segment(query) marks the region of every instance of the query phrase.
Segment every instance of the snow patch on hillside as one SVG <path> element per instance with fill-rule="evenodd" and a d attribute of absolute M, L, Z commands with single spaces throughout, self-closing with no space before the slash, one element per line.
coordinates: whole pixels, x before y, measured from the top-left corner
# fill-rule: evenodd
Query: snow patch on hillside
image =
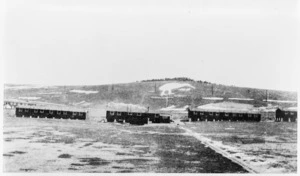
<path fill-rule="evenodd" d="M 264 99 L 263 101 L 271 102 L 284 103 L 297 103 L 297 101 L 285 100 L 272 100 L 270 99 L 266 100 Z"/>
<path fill-rule="evenodd" d="M 209 100 L 223 100 L 223 98 L 221 97 L 202 97 L 202 99 Z"/>
<path fill-rule="evenodd" d="M 253 110 L 255 109 L 253 105 L 249 104 L 236 103 L 232 102 L 222 102 L 220 103 L 213 103 L 200 106 L 196 107 L 199 109 L 203 109 L 216 110 Z"/>
<path fill-rule="evenodd" d="M 175 93 L 172 93 L 172 90 L 177 89 L 181 89 L 181 91 L 190 91 L 191 89 L 195 89 L 195 87 L 190 85 L 191 84 L 185 83 L 169 83 L 165 84 L 158 89 L 162 91 L 161 94 L 161 96 L 171 95 Z"/>
<path fill-rule="evenodd" d="M 91 103 L 84 101 L 82 101 L 80 102 L 72 104 L 76 106 L 78 105 L 81 106 L 87 106 L 91 105 Z"/>
<path fill-rule="evenodd" d="M 13 86 L 5 86 L 4 89 L 18 90 L 25 89 L 33 89 L 48 88 L 57 88 L 56 86 L 42 85 L 17 85 Z"/>
<path fill-rule="evenodd" d="M 62 92 L 41 92 L 43 93 L 39 93 L 37 94 L 44 95 L 55 95 L 62 94 Z"/>
<path fill-rule="evenodd" d="M 286 108 L 285 110 L 296 111 L 298 111 L 298 108 L 296 107 L 288 107 L 290 108 Z"/>
<path fill-rule="evenodd" d="M 245 98 L 227 98 L 230 100 L 236 100 L 249 101 L 253 101 L 255 99 Z"/>
<path fill-rule="evenodd" d="M 19 97 L 19 99 L 32 100 L 37 100 L 41 98 L 42 97 Z"/>
<path fill-rule="evenodd" d="M 76 93 L 89 94 L 94 94 L 99 92 L 97 91 L 93 91 L 79 90 L 71 90 L 70 92 Z"/>
<path fill-rule="evenodd" d="M 181 91 L 186 92 L 187 92 L 191 90 L 191 88 L 181 88 L 177 90 Z"/>

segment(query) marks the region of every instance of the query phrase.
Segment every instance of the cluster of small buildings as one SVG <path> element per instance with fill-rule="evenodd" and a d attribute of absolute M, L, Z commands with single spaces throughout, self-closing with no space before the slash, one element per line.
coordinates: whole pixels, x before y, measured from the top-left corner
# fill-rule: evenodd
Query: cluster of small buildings
<path fill-rule="evenodd" d="M 297 122 L 297 108 L 275 108 L 273 107 L 269 108 L 263 107 L 257 109 L 253 111 L 249 110 L 237 110 L 229 109 L 225 110 L 209 109 L 191 109 L 187 108 L 189 121 L 195 122 L 198 121 L 229 121 L 252 122 L 268 121 L 279 122 Z M 64 119 L 74 119 L 83 120 L 87 119 L 88 111 L 76 108 L 58 107 L 40 106 L 36 103 L 32 102 L 21 101 L 15 100 L 4 100 L 4 108 L 15 108 L 17 117 L 45 118 Z M 150 123 L 171 123 L 171 116 L 165 114 L 154 112 L 150 113 L 148 108 L 148 112 L 135 112 L 114 110 L 110 110 L 106 111 L 106 118 L 107 122 L 113 122 L 126 123 L 138 125 L 142 125 Z"/>

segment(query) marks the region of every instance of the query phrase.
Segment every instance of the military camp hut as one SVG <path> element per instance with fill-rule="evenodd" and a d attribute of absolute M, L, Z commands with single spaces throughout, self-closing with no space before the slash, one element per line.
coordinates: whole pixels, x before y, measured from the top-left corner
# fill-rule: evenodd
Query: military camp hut
<path fill-rule="evenodd" d="M 297 122 L 297 108 L 292 108 L 282 109 L 278 108 L 276 111 L 276 120 L 274 121 L 279 122 Z"/>
<path fill-rule="evenodd" d="M 82 120 L 86 120 L 88 113 L 88 111 L 75 108 L 69 108 L 63 107 L 65 108 L 59 107 L 39 107 L 23 106 L 19 106 L 17 107 L 16 108 L 16 117 L 35 118 L 62 119 L 68 119 L 77 120 L 75 119 Z"/>
<path fill-rule="evenodd" d="M 37 104 L 32 102 L 28 102 L 20 100 L 8 99 L 6 100 L 4 100 L 3 108 L 6 109 L 13 109 L 17 107 L 18 106 L 37 106 Z"/>
<path fill-rule="evenodd" d="M 261 121 L 267 121 L 274 122 L 276 118 L 276 112 L 277 108 L 259 108 L 261 115 Z"/>
<path fill-rule="evenodd" d="M 107 110 L 106 115 L 107 122 L 115 122 L 128 123 L 138 125 L 143 125 L 148 123 L 148 117 L 146 113 L 140 112 L 135 112 L 117 111 L 108 111 Z"/>
<path fill-rule="evenodd" d="M 213 110 L 205 109 L 194 109 L 192 110 L 188 109 L 188 118 L 190 118 L 192 122 L 199 121 L 240 121 L 255 122 L 259 122 L 261 119 L 261 114 L 258 112 L 247 111 L 233 110 L 217 110 L 211 109 Z"/>
<path fill-rule="evenodd" d="M 107 122 L 113 122 L 128 123 L 132 124 L 141 125 L 148 124 L 148 122 L 157 123 L 170 123 L 170 116 L 165 115 L 161 115 L 158 113 L 140 112 L 136 112 L 118 111 L 114 111 L 110 110 L 106 112 L 106 116 Z"/>
<path fill-rule="evenodd" d="M 170 115 L 164 114 L 159 114 L 159 115 L 154 117 L 152 121 L 152 123 L 170 123 L 171 122 L 171 118 Z"/>

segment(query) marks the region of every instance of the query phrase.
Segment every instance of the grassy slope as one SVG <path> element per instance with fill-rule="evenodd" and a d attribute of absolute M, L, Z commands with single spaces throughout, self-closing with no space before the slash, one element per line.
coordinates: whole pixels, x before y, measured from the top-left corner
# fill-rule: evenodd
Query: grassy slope
<path fill-rule="evenodd" d="M 51 88 L 23 89 L 18 90 L 6 89 L 4 92 L 5 98 L 17 98 L 23 96 L 30 96 L 42 97 L 40 101 L 70 105 L 83 101 L 92 103 L 90 107 L 97 107 L 105 105 L 110 102 L 118 102 L 135 104 L 139 104 L 145 106 L 149 106 L 153 109 L 157 109 L 165 106 L 167 102 L 163 99 L 154 99 L 150 97 L 156 97 L 160 95 L 159 87 L 167 83 L 174 82 L 177 81 L 162 81 L 158 82 L 138 82 L 122 84 L 106 85 L 84 86 L 59 86 Z M 256 106 L 263 106 L 267 104 L 262 101 L 265 97 L 266 90 L 249 88 L 238 87 L 213 84 L 214 90 L 214 96 L 219 97 L 223 97 L 225 102 L 229 98 L 250 98 L 255 99 L 255 101 L 241 102 L 242 103 L 250 103 Z M 169 105 L 173 105 L 181 107 L 189 104 L 196 105 L 201 105 L 218 101 L 202 100 L 201 97 L 212 96 L 211 90 L 212 84 L 207 84 L 187 81 L 183 83 L 188 83 L 197 88 L 187 92 L 174 91 L 175 94 L 185 95 L 182 97 L 177 97 L 169 99 Z M 269 99 L 288 100 L 297 100 L 297 93 L 295 92 L 268 90 L 269 94 Z M 83 94 L 68 92 L 74 89 L 100 91 L 95 94 Z M 62 94 L 56 95 L 42 95 L 38 93 L 45 93 L 46 92 L 62 92 Z M 288 104 L 285 106 L 296 106 L 292 104 Z M 157 90 L 155 93 L 155 84 Z"/>

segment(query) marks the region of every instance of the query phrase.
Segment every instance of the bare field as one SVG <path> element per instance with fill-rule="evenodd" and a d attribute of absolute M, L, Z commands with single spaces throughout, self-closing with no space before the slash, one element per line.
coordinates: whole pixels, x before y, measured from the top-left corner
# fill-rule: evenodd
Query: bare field
<path fill-rule="evenodd" d="M 282 123 L 262 122 L 258 123 L 226 122 L 197 122 L 195 123 L 185 123 L 184 128 L 191 130 L 192 135 L 198 135 L 202 142 L 214 147 L 218 151 L 240 163 L 248 166 L 259 173 L 297 173 L 297 123 L 288 123 L 280 122 Z"/>
<path fill-rule="evenodd" d="M 18 118 L 6 114 L 4 120 L 4 151 L 3 155 L 4 159 L 4 172 L 77 172 L 81 173 L 92 172 L 102 173 L 111 172 L 125 173 L 132 172 L 185 173 L 243 173 L 248 172 L 244 168 L 219 154 L 204 145 L 194 137 L 186 135 L 186 132 L 175 124 L 135 126 L 124 124 L 96 123 L 89 121 L 46 119 Z"/>
<path fill-rule="evenodd" d="M 297 173 L 297 123 L 273 123 L 263 122 L 259 123 L 219 122 L 190 122 L 186 123 L 178 122 L 171 124 L 150 124 L 142 126 L 133 126 L 128 124 L 102 123 L 91 121 L 21 118 L 15 118 L 12 111 L 6 111 L 4 118 L 4 154 L 4 172 L 96 172 L 100 173 L 111 172 L 142 172 L 177 173 L 181 172 L 188 173 L 242 173 L 252 171 L 256 173 Z"/>

